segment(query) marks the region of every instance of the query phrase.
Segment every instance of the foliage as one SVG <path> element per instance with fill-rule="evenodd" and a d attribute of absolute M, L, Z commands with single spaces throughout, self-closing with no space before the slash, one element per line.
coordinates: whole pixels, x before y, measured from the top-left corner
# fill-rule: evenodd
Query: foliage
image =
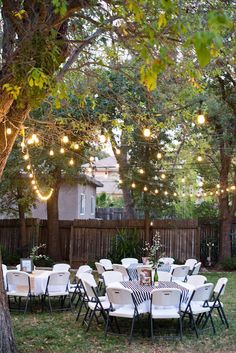
<path fill-rule="evenodd" d="M 38 267 L 50 267 L 53 265 L 54 261 L 48 256 L 44 254 L 39 253 L 39 249 L 40 251 L 46 248 L 46 244 L 39 244 L 41 245 L 35 246 L 33 247 L 30 253 L 30 257 L 33 261 L 34 265 Z"/>
<path fill-rule="evenodd" d="M 158 261 L 158 259 L 162 256 L 160 252 L 161 248 L 163 247 L 161 243 L 160 233 L 156 231 L 153 236 L 152 239 L 152 244 L 148 243 L 150 242 L 145 241 L 144 247 L 142 249 L 145 255 L 146 256 L 148 257 L 150 262 L 154 265 L 156 265 Z"/>
<path fill-rule="evenodd" d="M 136 229 L 120 229 L 117 233 L 112 239 L 111 249 L 111 253 L 109 254 L 109 258 L 115 263 L 120 263 L 122 258 L 131 257 L 137 258 L 140 259 L 141 257 L 141 252 L 142 244 L 139 233 Z"/>
<path fill-rule="evenodd" d="M 2 263 L 8 266 L 14 265 L 12 266 L 19 264 L 20 260 L 20 254 L 16 252 L 17 253 L 14 253 L 7 251 L 4 247 L 0 246 L 0 253 L 2 257 Z"/>
<path fill-rule="evenodd" d="M 115 207 L 119 208 L 123 207 L 124 203 L 123 198 L 119 197 L 114 197 L 110 195 L 105 192 L 101 192 L 103 193 L 98 194 L 96 198 L 96 206 L 99 207 L 103 208 L 110 207 Z"/>
<path fill-rule="evenodd" d="M 227 257 L 220 263 L 223 270 L 228 271 L 236 271 L 236 257 Z"/>

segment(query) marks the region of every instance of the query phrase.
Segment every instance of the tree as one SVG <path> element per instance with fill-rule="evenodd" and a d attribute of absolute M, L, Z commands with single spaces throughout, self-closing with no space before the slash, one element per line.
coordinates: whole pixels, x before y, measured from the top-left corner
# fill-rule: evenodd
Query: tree
<path fill-rule="evenodd" d="M 53 81 L 61 79 L 65 73 L 75 62 L 79 56 L 78 67 L 89 61 L 91 52 L 96 50 L 95 42 L 100 38 L 99 44 L 104 43 L 110 55 L 116 55 L 114 48 L 117 39 L 125 47 L 140 55 L 146 66 L 142 67 L 141 80 L 151 89 L 155 88 L 157 75 L 171 62 L 171 53 L 176 46 L 189 43 L 195 47 L 196 53 L 202 66 L 206 65 L 210 60 L 212 46 L 218 50 L 222 45 L 220 34 L 213 31 L 209 35 L 209 28 L 201 28 L 201 33 L 185 35 L 191 27 L 193 21 L 201 15 L 195 1 L 184 1 L 181 7 L 178 1 L 161 1 L 157 4 L 156 0 L 142 1 L 138 6 L 135 1 L 129 0 L 122 5 L 118 2 L 66 0 L 59 1 L 3 0 L 1 8 L 3 21 L 2 62 L 0 77 L 0 178 L 17 136 L 28 116 L 30 110 L 38 104 L 53 90 L 59 95 L 58 89 L 54 86 Z M 9 314 L 6 309 L 6 303 L 3 286 L 2 275 L 0 285 L 0 317 L 1 327 L 9 328 L 2 337 L 2 353 L 17 352 L 10 328 Z M 213 15 L 210 20 L 215 26 L 222 22 L 228 24 L 227 18 L 222 11 L 226 2 L 216 1 Z M 70 34 L 74 31 L 75 37 L 71 40 L 78 45 L 70 54 L 68 48 L 70 39 L 66 37 L 70 29 Z M 213 6 L 206 1 L 204 5 L 204 14 Z M 189 20 L 187 28 L 183 17 L 183 13 Z M 67 57 L 67 62 L 59 73 L 60 67 Z M 11 133 L 7 134 L 7 129 L 11 129 Z M 108 41 L 113 45 L 106 45 Z"/>

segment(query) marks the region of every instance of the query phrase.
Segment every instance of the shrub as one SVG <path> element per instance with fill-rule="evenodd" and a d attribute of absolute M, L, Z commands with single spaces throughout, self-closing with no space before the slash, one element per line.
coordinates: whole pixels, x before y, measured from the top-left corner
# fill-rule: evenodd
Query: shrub
<path fill-rule="evenodd" d="M 108 256 L 112 261 L 114 263 L 120 263 L 122 258 L 131 257 L 137 258 L 140 259 L 142 254 L 142 242 L 138 232 L 136 229 L 122 229 L 118 231 L 118 233 L 113 237 L 112 242 L 111 251 L 108 255 Z"/>
<path fill-rule="evenodd" d="M 54 263 L 54 262 L 51 258 L 44 254 L 38 254 L 38 251 L 45 248 L 46 246 L 46 244 L 41 244 L 38 246 L 34 246 L 31 251 L 30 256 L 30 257 L 33 261 L 34 265 L 38 267 L 51 267 Z"/>
<path fill-rule="evenodd" d="M 227 270 L 231 271 L 232 270 L 236 270 L 236 257 L 227 257 L 229 258 L 225 258 L 221 263 L 222 268 L 223 270 Z"/>

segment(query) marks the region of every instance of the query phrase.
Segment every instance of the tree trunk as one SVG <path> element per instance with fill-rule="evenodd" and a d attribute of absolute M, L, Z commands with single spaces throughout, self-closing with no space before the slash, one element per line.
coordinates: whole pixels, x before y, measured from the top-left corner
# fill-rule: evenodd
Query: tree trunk
<path fill-rule="evenodd" d="M 13 334 L 10 315 L 6 296 L 4 287 L 4 283 L 2 270 L 2 266 L 1 251 L 0 253 L 0 352 L 3 353 L 17 353 L 17 351 L 14 339 Z"/>
<path fill-rule="evenodd" d="M 54 190 L 51 197 L 47 202 L 47 218 L 48 240 L 47 248 L 49 256 L 53 259 L 53 260 L 58 261 L 62 260 L 61 250 L 61 246 L 59 230 L 59 219 L 58 200 L 59 194 L 60 184 L 59 182 L 54 186 Z"/>

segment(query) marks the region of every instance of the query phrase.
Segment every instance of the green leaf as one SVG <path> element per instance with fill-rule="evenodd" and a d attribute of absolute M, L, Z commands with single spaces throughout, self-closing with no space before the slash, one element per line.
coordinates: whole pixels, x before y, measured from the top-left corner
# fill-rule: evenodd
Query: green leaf
<path fill-rule="evenodd" d="M 202 68 L 206 66 L 210 61 L 211 57 L 210 53 L 210 49 L 205 46 L 207 45 L 201 44 L 200 47 L 197 47 L 195 46 L 196 53 L 199 61 L 199 63 Z"/>

